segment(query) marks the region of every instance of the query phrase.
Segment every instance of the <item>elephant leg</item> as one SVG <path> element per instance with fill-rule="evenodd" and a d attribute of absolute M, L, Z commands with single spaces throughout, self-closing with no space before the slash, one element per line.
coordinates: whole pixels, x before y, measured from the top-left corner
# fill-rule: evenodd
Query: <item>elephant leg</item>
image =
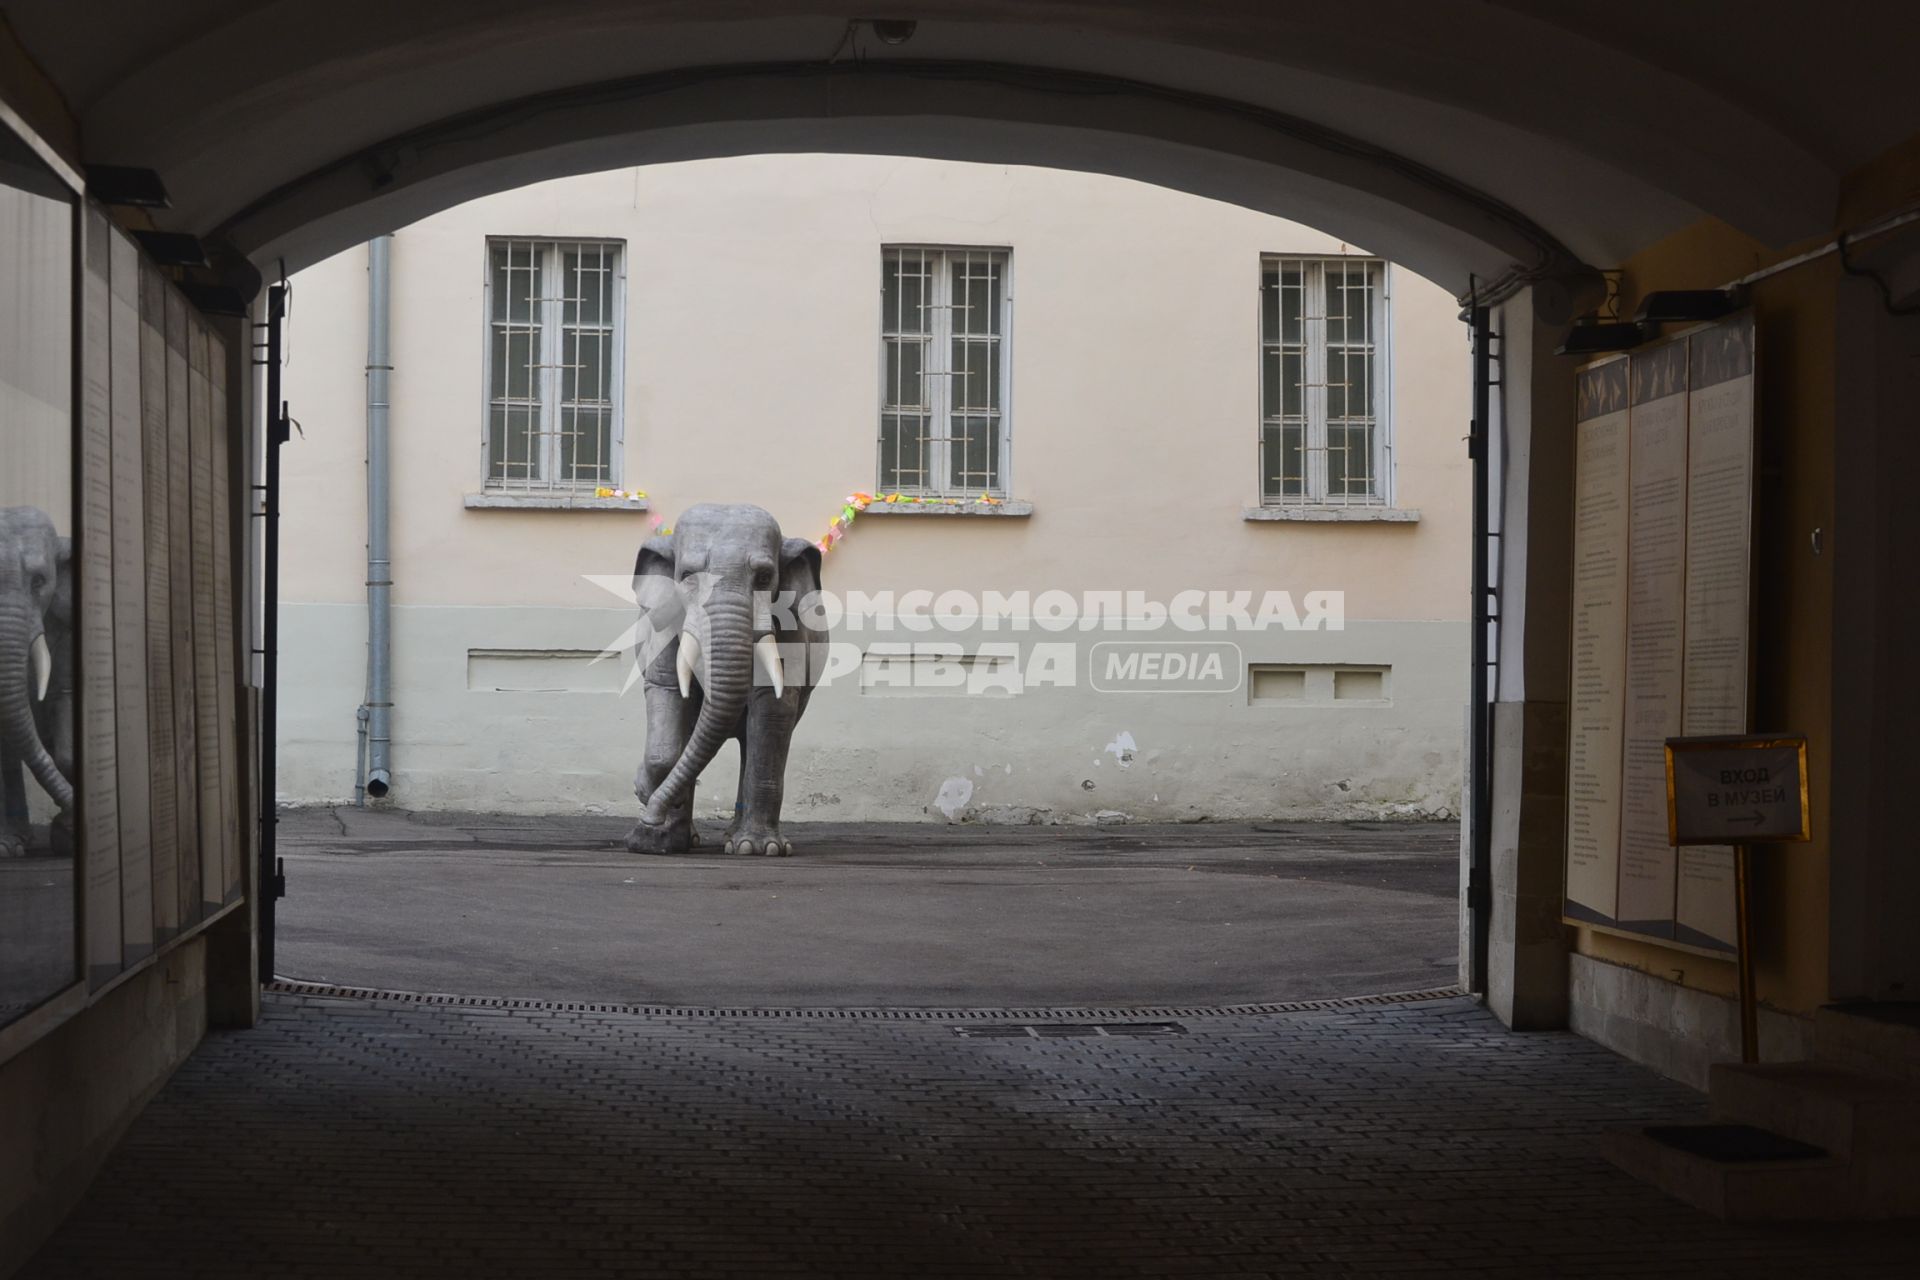
<path fill-rule="evenodd" d="M 43 740 L 62 775 L 70 779 L 75 777 L 73 734 L 74 694 L 69 686 L 48 700 L 47 727 Z M 49 836 L 52 852 L 62 856 L 71 855 L 74 849 L 74 830 L 75 814 L 71 808 L 57 813 L 49 823 Z"/>
<path fill-rule="evenodd" d="M 745 717 L 743 712 L 743 730 L 738 742 L 740 749 L 740 766 L 737 772 L 736 801 L 731 818 L 723 834 L 722 844 L 729 851 L 743 824 L 748 794 L 748 777 L 746 767 L 747 745 L 744 724 Z"/>
<path fill-rule="evenodd" d="M 16 857 L 25 854 L 30 842 L 30 819 L 23 772 L 19 762 L 0 750 L 0 790 L 3 794 L 3 808 L 0 808 L 0 857 Z"/>
<path fill-rule="evenodd" d="M 0 818 L 9 821 L 25 821 L 30 817 L 23 772 L 19 761 L 0 748 L 0 793 L 3 797 L 4 808 L 0 808 Z"/>
<path fill-rule="evenodd" d="M 770 690 L 758 690 L 749 702 L 742 741 L 740 809 L 726 851 L 780 857 L 791 853 L 791 843 L 781 835 L 779 824 L 784 792 L 784 774 L 792 734 L 798 718 L 797 700 L 791 691 L 784 697 L 774 697 Z"/>
<path fill-rule="evenodd" d="M 681 754 L 698 713 L 699 693 L 683 699 L 675 688 L 646 684 L 645 689 L 648 732 L 644 759 L 636 775 L 636 796 L 644 805 L 666 777 Z M 694 788 L 689 784 L 683 802 L 674 808 L 660 825 L 639 821 L 627 837 L 627 848 L 636 853 L 685 853 L 698 842 L 692 822 Z"/>

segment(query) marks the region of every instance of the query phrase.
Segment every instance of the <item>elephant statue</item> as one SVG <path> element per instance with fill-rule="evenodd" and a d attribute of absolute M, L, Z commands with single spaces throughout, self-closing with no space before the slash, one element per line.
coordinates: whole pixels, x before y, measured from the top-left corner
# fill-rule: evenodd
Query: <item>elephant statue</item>
<path fill-rule="evenodd" d="M 792 848 L 779 826 L 790 739 L 811 695 L 808 661 L 788 678 L 781 661 L 781 646 L 812 646 L 825 642 L 826 631 L 809 623 L 820 584 L 821 551 L 805 539 L 785 538 L 771 514 L 753 505 L 700 504 L 683 512 L 670 532 L 652 536 L 637 554 L 634 585 L 642 610 L 642 631 L 665 643 L 644 667 L 647 743 L 634 786 L 645 811 L 626 839 L 635 853 L 683 853 L 697 843 L 692 823 L 694 782 L 727 738 L 740 742 L 741 765 L 734 817 L 723 838 L 726 852 L 786 856 Z"/>
<path fill-rule="evenodd" d="M 0 508 L 0 788 L 5 806 L 0 812 L 0 856 L 19 856 L 27 851 L 32 830 L 22 765 L 57 808 L 50 835 L 55 847 L 70 846 L 73 808 L 74 610 L 71 540 L 58 535 L 49 515 L 33 507 Z"/>

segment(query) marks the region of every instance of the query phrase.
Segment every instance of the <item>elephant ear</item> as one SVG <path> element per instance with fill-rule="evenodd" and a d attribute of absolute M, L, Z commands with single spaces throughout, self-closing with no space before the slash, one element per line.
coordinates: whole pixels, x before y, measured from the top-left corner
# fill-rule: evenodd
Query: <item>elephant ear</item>
<path fill-rule="evenodd" d="M 655 534 L 642 543 L 638 553 L 634 572 L 636 579 L 645 576 L 672 576 L 675 558 L 674 539 L 669 535 Z"/>
<path fill-rule="evenodd" d="M 48 612 L 62 625 L 71 627 L 74 611 L 74 576 L 75 570 L 72 537 L 63 536 L 56 539 L 55 548 L 55 586 Z"/>
<path fill-rule="evenodd" d="M 669 535 L 654 535 L 643 542 L 638 553 L 632 583 L 639 615 L 635 657 L 641 667 L 670 662 L 666 653 L 668 645 L 678 636 L 684 620 L 683 605 L 674 585 L 675 554 L 674 539 Z"/>
<path fill-rule="evenodd" d="M 643 614 L 670 597 L 675 565 L 674 539 L 669 535 L 653 535 L 642 543 L 637 556 L 632 586 Z"/>
<path fill-rule="evenodd" d="M 822 555 L 817 543 L 801 538 L 786 538 L 782 542 L 780 588 L 781 592 L 792 592 L 796 603 L 819 590 L 821 583 Z"/>

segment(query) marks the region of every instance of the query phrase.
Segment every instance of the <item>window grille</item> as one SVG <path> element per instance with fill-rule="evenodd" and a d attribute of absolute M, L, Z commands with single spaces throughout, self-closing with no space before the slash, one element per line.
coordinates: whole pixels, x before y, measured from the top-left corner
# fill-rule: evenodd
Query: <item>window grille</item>
<path fill-rule="evenodd" d="M 488 241 L 486 486 L 505 491 L 590 490 L 619 480 L 619 401 L 623 290 L 621 247 L 618 242 L 495 238 Z"/>
<path fill-rule="evenodd" d="M 1387 503 L 1391 473 L 1391 449 L 1385 412 L 1386 307 L 1385 264 L 1378 259 L 1273 257 L 1263 259 L 1261 301 L 1261 497 L 1264 505 L 1362 505 Z"/>
<path fill-rule="evenodd" d="M 1007 347 L 1011 306 L 1007 252 L 972 248 L 889 247 L 883 251 L 879 452 L 879 487 L 885 491 L 952 495 L 1005 494 L 1009 446 Z"/>

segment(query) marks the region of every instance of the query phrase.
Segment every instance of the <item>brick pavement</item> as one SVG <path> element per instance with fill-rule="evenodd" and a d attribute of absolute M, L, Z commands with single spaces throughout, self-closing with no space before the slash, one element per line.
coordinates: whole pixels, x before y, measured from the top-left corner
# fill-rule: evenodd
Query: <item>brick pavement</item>
<path fill-rule="evenodd" d="M 211 1036 L 138 1121 L 77 1213 L 22 1274 L 29 1277 L 644 1276 L 669 1277 L 1271 1276 L 1360 1273 L 1654 1276 L 1913 1275 L 1910 1228 L 1761 1229 L 1721 1225 L 1619 1175 L 1595 1153 L 1606 1125 L 1698 1116 L 1700 1097 L 1568 1034 L 1511 1035 L 1468 1000 L 1184 1019 L 1188 1034 L 1159 1038 L 963 1039 L 943 1020 L 453 1009 L 271 996 L 259 1029 Z"/>

